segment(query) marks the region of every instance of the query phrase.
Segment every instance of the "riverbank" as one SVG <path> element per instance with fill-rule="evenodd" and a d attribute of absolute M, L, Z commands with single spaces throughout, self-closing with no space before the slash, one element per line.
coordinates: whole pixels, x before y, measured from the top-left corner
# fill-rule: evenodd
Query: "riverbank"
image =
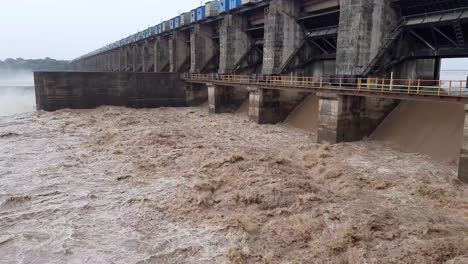
<path fill-rule="evenodd" d="M 167 108 L 144 110 L 110 107 L 103 107 L 93 110 L 64 110 L 53 113 L 40 112 L 0 118 L 0 256 L 9 263 L 155 263 L 311 263 L 464 263 L 468 254 L 468 188 L 456 179 L 456 165 L 440 162 L 421 155 L 402 153 L 375 142 L 368 141 L 331 146 L 313 144 L 308 133 L 282 125 L 273 126 L 253 124 L 240 114 L 209 115 L 205 108 Z"/>

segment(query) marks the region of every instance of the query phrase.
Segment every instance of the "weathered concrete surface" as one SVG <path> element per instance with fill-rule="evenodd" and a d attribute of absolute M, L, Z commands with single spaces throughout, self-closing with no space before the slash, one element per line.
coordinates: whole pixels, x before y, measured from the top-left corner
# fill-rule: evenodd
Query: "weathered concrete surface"
<path fill-rule="evenodd" d="M 37 108 L 40 110 L 53 111 L 65 108 L 80 109 L 84 109 L 93 108 L 104 105 L 125 106 L 138 108 L 143 107 L 180 106 L 186 106 L 185 82 L 181 81 L 179 74 L 161 73 L 92 72 L 34 72 Z"/>
<path fill-rule="evenodd" d="M 146 40 L 143 45 L 142 56 L 142 71 L 145 72 L 154 72 L 154 65 L 155 59 L 154 55 L 155 51 L 155 41 L 153 40 Z"/>
<path fill-rule="evenodd" d="M 259 124 L 275 124 L 284 121 L 287 117 L 300 103 L 305 97 L 304 93 L 266 89 L 251 88 L 249 89 L 249 116 L 250 120 Z"/>
<path fill-rule="evenodd" d="M 395 101 L 376 98 L 368 98 L 352 96 L 348 96 L 325 94 L 317 94 L 320 98 L 319 105 L 319 123 L 317 135 L 317 142 L 335 144 L 335 143 L 357 141 L 369 136 L 392 110 L 396 107 L 397 103 Z"/>
<path fill-rule="evenodd" d="M 219 73 L 227 74 L 228 73 L 232 73 L 236 64 L 248 50 L 249 50 L 253 43 L 251 39 L 245 31 L 247 27 L 248 22 L 246 18 L 242 16 L 229 14 L 224 17 L 220 29 L 220 56 Z"/>
<path fill-rule="evenodd" d="M 269 11 L 265 17 L 265 25 L 263 66 L 262 73 L 265 74 L 277 74 L 282 66 L 288 59 L 299 45 L 304 37 L 304 33 L 302 32 L 301 25 L 296 22 L 300 14 L 300 1 L 282 0 L 273 0 L 270 5 Z"/>
<path fill-rule="evenodd" d="M 341 7 L 337 47 L 337 64 L 336 73 L 342 75 L 360 75 L 373 59 L 391 31 L 398 21 L 398 17 L 395 11 L 391 6 L 391 1 L 383 0 L 340 0 Z"/>
<path fill-rule="evenodd" d="M 209 113 L 220 113 L 231 112 L 237 110 L 245 99 L 248 97 L 248 91 L 244 89 L 240 88 L 229 87 L 211 84 L 208 84 L 208 97 Z"/>
<path fill-rule="evenodd" d="M 169 66 L 170 64 L 169 71 L 172 72 L 178 72 L 183 71 L 182 67 L 190 65 L 190 37 L 189 33 L 176 31 L 169 38 Z"/>
<path fill-rule="evenodd" d="M 217 53 L 218 47 L 213 39 L 214 34 L 214 30 L 212 26 L 204 24 L 195 25 L 190 34 L 190 54 L 191 62 L 190 73 L 200 73 L 206 65 Z"/>
<path fill-rule="evenodd" d="M 458 176 L 460 180 L 466 183 L 468 183 L 468 115 L 468 107 L 466 104 L 465 106 L 465 113 L 463 141 L 462 145 L 460 158 L 459 163 L 459 165 Z"/>
<path fill-rule="evenodd" d="M 124 57 L 125 71 L 129 72 L 133 72 L 134 71 L 133 56 L 133 46 L 129 45 L 130 46 L 125 47 L 125 55 Z"/>
<path fill-rule="evenodd" d="M 155 52 L 154 71 L 157 72 L 168 72 L 169 70 L 169 42 L 168 37 L 162 36 L 160 36 L 156 38 L 155 43 Z"/>

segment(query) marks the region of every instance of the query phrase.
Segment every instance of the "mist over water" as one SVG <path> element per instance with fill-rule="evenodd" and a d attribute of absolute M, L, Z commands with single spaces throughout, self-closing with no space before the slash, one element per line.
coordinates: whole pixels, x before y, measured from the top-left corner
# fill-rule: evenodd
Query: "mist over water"
<path fill-rule="evenodd" d="M 28 71 L 16 71 L 14 72 L 11 71 L 7 72 L 0 72 L 0 116 L 10 115 L 14 114 L 34 111 L 36 106 L 35 103 L 35 93 L 34 88 L 33 73 Z"/>

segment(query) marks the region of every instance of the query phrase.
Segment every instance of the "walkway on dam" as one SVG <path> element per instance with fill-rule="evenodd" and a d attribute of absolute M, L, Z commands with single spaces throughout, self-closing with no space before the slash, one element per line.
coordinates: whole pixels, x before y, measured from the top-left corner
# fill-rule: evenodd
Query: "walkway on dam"
<path fill-rule="evenodd" d="M 275 76 L 261 76 L 210 74 L 184 74 L 181 78 L 187 82 L 196 83 L 211 83 L 216 85 L 229 86 L 242 86 L 256 88 L 302 91 L 303 92 L 318 92 L 370 97 L 380 97 L 396 99 L 418 100 L 429 101 L 443 101 L 468 103 L 468 92 L 466 80 L 423 80 L 401 79 L 371 78 L 337 78 L 315 77 Z"/>

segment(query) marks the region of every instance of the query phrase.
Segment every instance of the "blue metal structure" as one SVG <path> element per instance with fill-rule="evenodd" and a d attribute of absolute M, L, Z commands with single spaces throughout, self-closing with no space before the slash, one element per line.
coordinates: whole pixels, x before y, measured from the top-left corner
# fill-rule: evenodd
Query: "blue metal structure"
<path fill-rule="evenodd" d="M 96 50 L 84 56 L 89 56 L 124 46 L 159 35 L 172 30 L 205 20 L 206 18 L 215 17 L 222 13 L 230 12 L 228 11 L 239 8 L 244 4 L 259 2 L 259 1 L 224 0 L 223 0 L 210 0 L 204 5 L 169 20 L 161 23 L 142 31 Z"/>
<path fill-rule="evenodd" d="M 230 10 L 230 1 L 232 0 L 220 0 L 219 3 L 219 12 L 222 13 L 226 12 Z"/>
<path fill-rule="evenodd" d="M 178 16 L 174 18 L 174 28 L 179 28 L 181 25 L 181 16 Z"/>
<path fill-rule="evenodd" d="M 197 9 L 195 9 L 191 11 L 191 15 L 190 20 L 191 23 L 195 23 L 197 20 Z"/>
<path fill-rule="evenodd" d="M 235 9 L 240 7 L 241 5 L 241 0 L 230 0 L 229 6 L 229 10 Z"/>
<path fill-rule="evenodd" d="M 204 19 L 205 19 L 206 15 L 206 10 L 205 6 L 200 6 L 202 7 L 197 8 L 196 17 L 196 21 L 200 21 Z"/>

